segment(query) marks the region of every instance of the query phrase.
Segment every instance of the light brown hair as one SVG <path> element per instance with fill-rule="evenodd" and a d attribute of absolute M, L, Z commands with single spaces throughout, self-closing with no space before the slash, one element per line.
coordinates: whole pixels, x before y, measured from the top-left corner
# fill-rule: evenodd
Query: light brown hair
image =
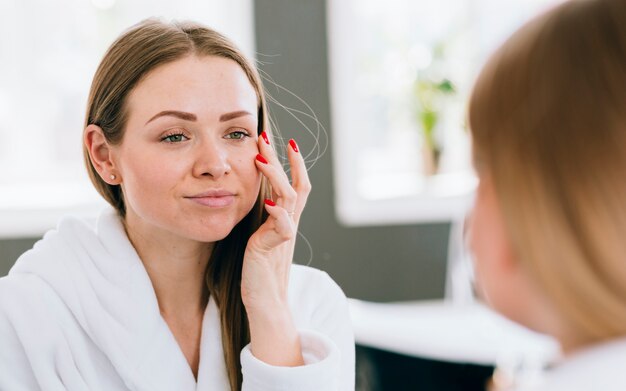
<path fill-rule="evenodd" d="M 128 113 L 127 98 L 135 86 L 155 68 L 191 55 L 223 57 L 234 61 L 243 69 L 256 92 L 258 104 L 258 134 L 265 130 L 270 138 L 272 133 L 269 127 L 268 114 L 263 85 L 255 67 L 230 40 L 210 28 L 191 22 L 166 23 L 155 19 L 148 19 L 132 27 L 121 35 L 109 48 L 95 73 L 88 100 L 85 127 L 92 124 L 99 126 L 109 144 L 117 145 L 122 142 Z M 245 243 L 267 217 L 262 201 L 272 195 L 269 185 L 264 177 L 259 196 L 252 210 L 234 228 L 226 238 L 216 243 L 206 270 L 206 293 L 215 299 L 220 311 L 224 357 L 232 390 L 240 390 L 242 381 L 239 353 L 250 340 L 248 320 L 241 298 L 240 284 Z M 125 213 L 124 195 L 119 185 L 108 185 L 99 175 L 91 162 L 87 147 L 83 148 L 85 162 L 92 182 L 101 195 L 124 217 Z"/>
<path fill-rule="evenodd" d="M 516 256 L 565 319 L 586 342 L 595 342 L 626 334 L 626 2 L 622 0 L 574 0 L 565 3 L 530 22 L 511 37 L 492 57 L 480 75 L 470 99 L 469 121 L 473 139 L 475 165 L 478 171 L 486 170 L 492 178 Z"/>

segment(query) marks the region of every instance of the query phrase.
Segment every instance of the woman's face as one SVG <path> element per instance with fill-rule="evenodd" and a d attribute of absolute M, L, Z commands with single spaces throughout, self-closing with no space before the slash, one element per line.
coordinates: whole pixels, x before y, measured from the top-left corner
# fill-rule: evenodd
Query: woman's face
<path fill-rule="evenodd" d="M 480 292 L 491 307 L 510 319 L 537 331 L 555 335 L 555 325 L 560 325 L 555 309 L 545 297 L 532 276 L 523 265 L 523 261 L 517 257 L 509 236 L 501 208 L 499 199 L 491 177 L 484 172 L 480 177 L 474 208 L 470 221 L 469 232 L 469 245 L 473 254 L 476 279 Z"/>
<path fill-rule="evenodd" d="M 509 240 L 494 185 L 489 175 L 485 173 L 480 176 L 473 212 L 471 216 L 469 230 L 469 246 L 474 258 L 474 264 L 477 282 L 480 292 L 494 309 L 512 318 L 517 318 L 511 312 L 516 306 L 514 296 L 519 294 L 516 275 L 518 271 Z"/>
<path fill-rule="evenodd" d="M 112 157 L 121 181 L 127 213 L 126 218 L 137 229 L 164 233 L 201 242 L 212 242 L 223 239 L 252 208 L 259 194 L 261 177 L 254 163 L 257 152 L 257 95 L 242 68 L 233 60 L 212 56 L 190 56 L 154 69 L 134 88 L 127 100 L 127 122 L 122 143 L 112 148 Z"/>

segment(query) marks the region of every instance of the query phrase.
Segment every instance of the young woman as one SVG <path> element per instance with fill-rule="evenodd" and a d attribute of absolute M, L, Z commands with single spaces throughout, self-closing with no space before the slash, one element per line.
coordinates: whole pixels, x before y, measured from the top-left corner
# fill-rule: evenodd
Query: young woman
<path fill-rule="evenodd" d="M 168 24 L 150 19 L 129 29 L 110 46 L 95 75 L 88 100 L 84 137 L 85 161 L 94 186 L 113 208 L 102 213 L 95 226 L 69 217 L 20 258 L 7 277 L 0 279 L 0 390 L 28 390 L 350 390 L 354 388 L 354 342 L 344 293 L 324 272 L 292 264 L 297 225 L 310 190 L 306 167 L 295 140 L 286 147 L 292 174 L 291 185 L 275 153 L 262 84 L 255 68 L 228 39 L 206 27 L 191 23 Z"/>
<path fill-rule="evenodd" d="M 480 180 L 470 230 L 470 245 L 474 253 L 477 279 L 491 305 L 497 310 L 517 322 L 557 338 L 563 346 L 563 360 L 547 372 L 543 384 L 532 390 L 626 390 L 626 175 L 626 2 L 622 0 L 572 0 L 531 21 L 504 44 L 489 61 L 479 77 L 470 101 L 469 118 L 473 141 L 475 166 Z"/>

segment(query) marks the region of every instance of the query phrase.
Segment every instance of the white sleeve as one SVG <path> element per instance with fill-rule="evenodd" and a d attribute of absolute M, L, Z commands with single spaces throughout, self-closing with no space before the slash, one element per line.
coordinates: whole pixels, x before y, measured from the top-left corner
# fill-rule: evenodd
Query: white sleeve
<path fill-rule="evenodd" d="M 268 365 L 252 355 L 249 344 L 242 350 L 241 357 L 243 380 L 242 391 L 353 391 L 355 379 L 355 351 L 353 331 L 346 297 L 337 284 L 325 272 L 317 272 L 314 293 L 316 304 L 310 318 L 310 327 L 298 330 L 305 365 L 297 367 L 280 367 Z"/>
<path fill-rule="evenodd" d="M 300 330 L 300 341 L 305 365 L 297 367 L 282 367 L 269 365 L 253 356 L 249 344 L 244 348 L 241 355 L 243 378 L 243 391 L 287 391 L 291 390 L 298 391 L 333 391 L 338 390 L 338 372 L 340 368 L 340 354 L 335 344 L 327 337 L 317 332 L 310 330 Z"/>

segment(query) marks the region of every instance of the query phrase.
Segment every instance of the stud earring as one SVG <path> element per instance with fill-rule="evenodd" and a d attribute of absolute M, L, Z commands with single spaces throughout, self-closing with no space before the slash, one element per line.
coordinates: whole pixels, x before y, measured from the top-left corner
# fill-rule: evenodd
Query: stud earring
<path fill-rule="evenodd" d="M 116 179 L 116 175 L 115 174 L 111 174 L 110 177 L 111 180 L 115 180 Z"/>

